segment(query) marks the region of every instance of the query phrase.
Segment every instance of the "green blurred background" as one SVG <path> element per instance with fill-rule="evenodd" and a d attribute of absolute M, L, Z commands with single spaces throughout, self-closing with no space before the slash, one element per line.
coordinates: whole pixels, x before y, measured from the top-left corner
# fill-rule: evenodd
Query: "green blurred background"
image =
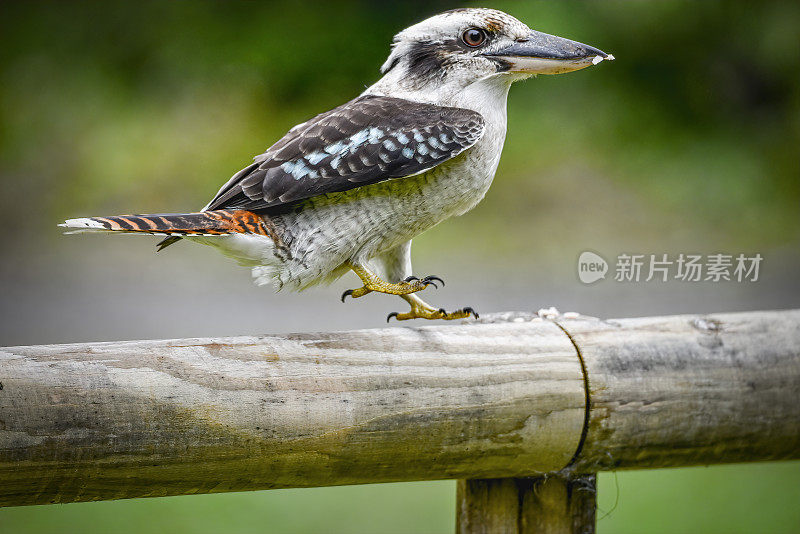
<path fill-rule="evenodd" d="M 3 2 L 0 6 L 0 212 L 3 253 L 0 269 L 0 345 L 380 327 L 387 311 L 403 310 L 388 296 L 341 305 L 337 295 L 355 279 L 300 294 L 276 294 L 251 286 L 247 272 L 201 246 L 181 245 L 154 256 L 155 238 L 61 236 L 53 224 L 69 217 L 118 213 L 192 211 L 205 204 L 221 183 L 295 124 L 353 97 L 376 79 L 393 33 L 429 15 L 464 4 L 432 0 L 408 2 L 82 2 Z M 430 298 L 447 308 L 470 304 L 482 312 L 555 306 L 604 317 L 800 307 L 800 5 L 796 2 L 495 2 L 490 6 L 510 12 L 536 29 L 586 42 L 616 55 L 617 61 L 563 76 L 541 77 L 515 86 L 510 96 L 508 141 L 495 182 L 483 203 L 463 217 L 446 222 L 414 241 L 415 271 L 445 275 L 449 285 Z M 0 532 L 452 532 L 454 523 L 454 483 L 450 481 L 155 499 L 0 510 Z M 792 462 L 600 475 L 600 532 L 800 532 L 800 463 Z M 612 261 L 618 253 L 760 253 L 764 258 L 759 282 L 623 284 L 608 279 L 586 287 L 575 276 L 575 258 L 589 248 Z M 208 313 L 207 301 L 244 311 L 239 315 Z"/>

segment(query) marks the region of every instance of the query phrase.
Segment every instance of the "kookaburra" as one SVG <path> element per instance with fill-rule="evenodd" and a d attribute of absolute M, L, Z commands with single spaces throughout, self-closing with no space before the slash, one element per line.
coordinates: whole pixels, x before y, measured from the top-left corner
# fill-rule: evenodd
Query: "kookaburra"
<path fill-rule="evenodd" d="M 509 14 L 490 9 L 456 9 L 429 18 L 396 34 L 388 60 L 381 66 L 382 77 L 355 99 L 297 125 L 223 185 L 214 198 L 198 213 L 94 217 L 67 220 L 61 225 L 73 231 L 110 231 L 165 235 L 161 248 L 182 238 L 210 245 L 250 267 L 257 283 L 300 290 L 321 282 L 331 282 L 352 269 L 364 285 L 343 294 L 357 299 L 373 292 L 398 295 L 411 305 L 408 312 L 390 314 L 387 319 L 456 319 L 478 314 L 469 306 L 452 312 L 425 303 L 416 293 L 442 280 L 435 276 L 418 278 L 412 275 L 410 251 L 413 238 L 448 218 L 469 211 L 484 197 L 495 175 L 506 135 L 506 101 L 511 83 L 538 74 L 556 74 L 580 69 L 614 57 L 588 45 L 535 31 Z"/>

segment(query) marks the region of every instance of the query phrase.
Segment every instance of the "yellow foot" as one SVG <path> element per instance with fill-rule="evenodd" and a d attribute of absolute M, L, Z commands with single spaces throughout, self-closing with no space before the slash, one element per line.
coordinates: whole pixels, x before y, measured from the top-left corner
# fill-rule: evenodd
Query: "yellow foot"
<path fill-rule="evenodd" d="M 414 295 L 406 297 L 402 297 L 407 300 L 411 306 L 411 311 L 404 313 L 392 312 L 387 317 L 387 323 L 393 317 L 400 321 L 418 318 L 434 320 L 435 319 L 453 320 L 466 318 L 471 315 L 478 319 L 479 315 L 472 307 L 466 307 L 452 312 L 448 312 L 442 308 L 437 309 L 429 305 Z"/>
<path fill-rule="evenodd" d="M 411 276 L 398 283 L 392 283 L 386 282 L 366 271 L 359 272 L 356 268 L 352 268 L 361 278 L 365 285 L 360 288 L 348 290 L 343 293 L 341 299 L 343 303 L 346 297 L 359 298 L 373 291 L 395 295 L 406 295 L 420 291 L 431 285 L 438 288 L 436 281 L 440 282 L 444 287 L 444 281 L 437 276 L 432 275 L 421 279 Z"/>

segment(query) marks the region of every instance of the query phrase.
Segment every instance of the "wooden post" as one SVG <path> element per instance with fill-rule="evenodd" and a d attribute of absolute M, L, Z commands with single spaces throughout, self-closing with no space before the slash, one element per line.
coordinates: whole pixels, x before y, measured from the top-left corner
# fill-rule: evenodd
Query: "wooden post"
<path fill-rule="evenodd" d="M 513 479 L 486 485 L 464 482 L 462 503 L 500 502 L 498 518 L 509 517 L 508 505 L 520 501 L 517 526 L 532 525 L 547 514 L 527 510 L 589 510 L 585 495 L 565 481 L 562 491 L 550 476 L 526 493 L 524 484 L 512 480 L 555 472 L 590 473 L 611 469 L 651 468 L 800 458 L 800 311 L 783 311 L 611 320 L 559 318 L 557 324 L 532 314 L 501 314 L 493 324 L 469 324 L 256 337 L 101 343 L 0 348 L 0 506 L 277 488 L 438 479 Z M 582 518 L 577 525 L 585 530 L 590 521 Z M 462 514 L 467 529 L 474 521 Z"/>
<path fill-rule="evenodd" d="M 596 488 L 596 475 L 570 476 L 556 474 L 533 478 L 512 478 L 459 480 L 457 488 L 457 509 L 456 534 L 488 534 L 497 533 L 520 534 L 593 534 L 595 530 Z"/>
<path fill-rule="evenodd" d="M 567 471 L 592 473 L 602 469 L 695 465 L 713 456 L 716 462 L 727 462 L 797 457 L 800 450 L 800 415 L 797 399 L 800 394 L 800 313 L 795 311 L 609 320 L 557 319 L 558 324 L 573 343 L 585 374 L 587 415 L 585 431 Z M 457 534 L 504 532 L 519 534 L 567 534 L 595 532 L 595 474 L 573 477 L 547 476 L 534 479 L 513 478 L 464 480 L 458 482 Z M 497 319 L 525 321 L 536 318 L 522 314 L 505 314 Z"/>

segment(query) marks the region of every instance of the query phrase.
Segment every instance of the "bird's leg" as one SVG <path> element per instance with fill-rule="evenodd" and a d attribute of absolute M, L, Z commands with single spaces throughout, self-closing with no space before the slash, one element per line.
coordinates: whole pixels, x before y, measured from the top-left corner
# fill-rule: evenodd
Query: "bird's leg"
<path fill-rule="evenodd" d="M 411 305 L 411 312 L 402 313 L 394 312 L 388 315 L 387 322 L 393 317 L 400 321 L 418 318 L 429 319 L 439 319 L 450 320 L 466 318 L 472 315 L 477 319 L 480 316 L 469 306 L 453 312 L 448 312 L 441 308 L 438 309 L 428 304 L 416 295 L 410 294 L 399 295 Z"/>
<path fill-rule="evenodd" d="M 365 266 L 361 264 L 350 263 L 349 266 L 362 281 L 364 286 L 360 288 L 345 291 L 342 296 L 342 302 L 348 296 L 355 298 L 363 296 L 373 291 L 388 294 L 404 296 L 424 289 L 430 285 L 438 287 L 435 282 L 438 281 L 445 284 L 438 276 L 428 276 L 422 279 L 412 276 L 396 283 L 392 283 L 384 281 L 376 274 Z"/>

